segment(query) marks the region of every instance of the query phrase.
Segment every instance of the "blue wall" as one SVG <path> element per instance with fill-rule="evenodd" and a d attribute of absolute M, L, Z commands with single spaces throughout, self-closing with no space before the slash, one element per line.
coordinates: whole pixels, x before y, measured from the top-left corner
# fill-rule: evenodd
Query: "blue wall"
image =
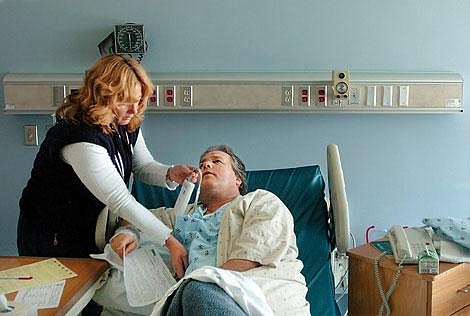
<path fill-rule="evenodd" d="M 98 58 L 97 44 L 111 32 L 114 24 L 136 22 L 145 24 L 146 37 L 151 49 L 143 61 L 147 71 L 266 71 L 325 70 L 340 69 L 380 71 L 441 71 L 458 72 L 466 78 L 470 71 L 470 21 L 468 17 L 470 2 L 454 0 L 451 5 L 443 1 L 376 1 L 372 0 L 336 1 L 301 0 L 297 1 L 264 0 L 213 1 L 105 0 L 0 0 L 0 77 L 9 72 L 48 73 L 81 73 Z M 333 142 L 339 144 L 349 197 L 351 226 L 359 242 L 363 242 L 365 228 L 372 223 L 384 229 L 394 224 L 417 225 L 424 216 L 468 217 L 470 190 L 470 111 L 460 114 L 223 114 L 148 114 L 143 128 L 149 148 L 160 161 L 170 163 L 196 163 L 200 152 L 210 144 L 228 143 L 237 150 L 250 169 L 282 167 L 319 163 L 326 173 L 326 144 Z M 28 177 L 38 147 L 23 146 L 23 124 L 38 124 L 40 140 L 44 137 L 46 125 L 52 120 L 47 116 L 0 114 L 0 143 L 2 150 L 0 161 L 0 238 L 0 255 L 16 255 L 16 227 L 19 195 Z M 3 89 L 0 90 L 0 102 L 3 109 Z M 470 99 L 466 95 L 464 105 L 470 106 Z"/>

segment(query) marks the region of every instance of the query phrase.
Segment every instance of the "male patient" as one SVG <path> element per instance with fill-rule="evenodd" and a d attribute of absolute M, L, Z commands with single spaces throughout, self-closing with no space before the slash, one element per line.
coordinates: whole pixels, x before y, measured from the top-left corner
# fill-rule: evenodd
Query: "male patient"
<path fill-rule="evenodd" d="M 186 275 L 204 266 L 211 266 L 240 272 L 242 276 L 254 282 L 264 295 L 267 303 L 275 315 L 309 315 L 309 305 L 305 298 L 307 290 L 304 278 L 300 272 L 303 266 L 302 262 L 297 259 L 298 252 L 291 213 L 278 197 L 268 191 L 262 190 L 247 193 L 246 173 L 244 164 L 229 146 L 223 145 L 209 147 L 201 156 L 199 166 L 202 175 L 199 204 L 189 206 L 185 214 L 177 216 L 173 209 L 165 208 L 154 210 L 154 214 L 173 230 L 173 234 L 184 246 L 188 253 L 188 261 L 179 263 Z M 167 299 L 161 310 L 161 315 L 243 315 L 247 313 L 229 294 L 216 284 L 204 282 L 189 278 L 183 281 L 171 296 Z M 118 254 L 122 254 L 123 249 L 136 244 L 135 234 L 124 235 L 125 233 L 113 238 L 112 246 Z M 144 313 L 148 310 L 142 309 L 131 310 L 136 313 Z M 119 307 L 107 306 L 105 301 L 105 310 Z M 175 271 L 180 278 L 182 271 Z M 99 296 L 96 300 L 100 302 Z"/>

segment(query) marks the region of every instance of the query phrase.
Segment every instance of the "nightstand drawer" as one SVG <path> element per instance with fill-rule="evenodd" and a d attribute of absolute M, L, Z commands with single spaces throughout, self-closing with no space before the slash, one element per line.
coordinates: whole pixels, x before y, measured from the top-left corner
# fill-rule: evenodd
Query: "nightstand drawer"
<path fill-rule="evenodd" d="M 450 315 L 462 309 L 470 304 L 470 263 L 462 264 L 455 268 L 447 271 L 433 282 L 432 288 L 432 292 L 430 296 L 432 315 Z"/>
<path fill-rule="evenodd" d="M 470 305 L 467 306 L 467 307 L 461 310 L 460 310 L 451 316 L 466 316 L 470 315 Z"/>

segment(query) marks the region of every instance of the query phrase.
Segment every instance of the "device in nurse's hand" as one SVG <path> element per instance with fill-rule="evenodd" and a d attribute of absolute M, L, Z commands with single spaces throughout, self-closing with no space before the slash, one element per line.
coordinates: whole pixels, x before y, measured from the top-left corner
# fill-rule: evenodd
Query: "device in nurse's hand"
<path fill-rule="evenodd" d="M 191 196 L 194 189 L 195 185 L 196 184 L 191 181 L 191 176 L 187 178 L 186 178 L 183 183 L 181 187 L 180 192 L 174 206 L 175 212 L 176 210 L 176 215 L 183 215 L 185 212 L 189 202 Z M 197 196 L 196 198 L 196 203 L 197 201 Z"/>
<path fill-rule="evenodd" d="M 418 255 L 427 249 L 430 250 L 435 251 L 431 236 L 425 228 L 412 227 L 406 228 L 399 226 L 392 226 L 389 231 L 389 237 L 392 250 L 396 263 L 413 264 L 418 264 Z"/>

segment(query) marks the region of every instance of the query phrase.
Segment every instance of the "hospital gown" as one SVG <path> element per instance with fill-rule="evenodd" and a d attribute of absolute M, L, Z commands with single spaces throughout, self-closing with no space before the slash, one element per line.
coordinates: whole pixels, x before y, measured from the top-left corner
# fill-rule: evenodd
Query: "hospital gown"
<path fill-rule="evenodd" d="M 307 291 L 304 278 L 300 272 L 303 267 L 302 262 L 297 259 L 298 253 L 293 225 L 293 219 L 291 213 L 278 197 L 266 190 L 256 190 L 231 203 L 224 212 L 221 222 L 217 245 L 217 266 L 221 266 L 230 259 L 244 259 L 259 262 L 262 266 L 241 273 L 255 282 L 261 289 L 275 315 L 309 315 L 309 304 L 305 298 Z M 173 229 L 175 223 L 175 213 L 170 209 L 157 209 L 153 213 L 167 225 Z"/>

